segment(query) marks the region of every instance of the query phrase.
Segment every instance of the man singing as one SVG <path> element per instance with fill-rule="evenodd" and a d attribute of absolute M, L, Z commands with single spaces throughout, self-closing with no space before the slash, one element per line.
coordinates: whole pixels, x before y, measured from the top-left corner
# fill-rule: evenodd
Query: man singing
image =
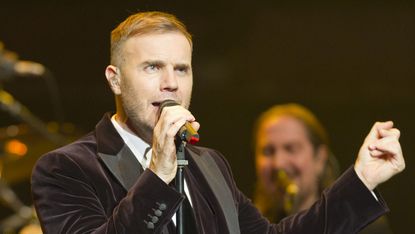
<path fill-rule="evenodd" d="M 184 169 L 185 185 L 185 194 L 180 194 L 172 187 L 177 169 L 175 137 L 180 128 L 188 121 L 197 131 L 200 126 L 189 110 L 193 80 L 192 71 L 192 40 L 183 23 L 172 15 L 160 12 L 145 12 L 132 15 L 111 32 L 111 65 L 107 66 L 105 74 L 116 100 L 116 113 L 106 113 L 91 133 L 69 145 L 48 153 L 39 159 L 34 169 L 32 177 L 32 191 L 36 209 L 43 231 L 49 233 L 176 233 L 175 214 L 181 204 L 186 209 L 185 226 L 186 233 L 212 233 L 355 233 L 387 211 L 387 206 L 375 189 L 378 185 L 404 169 L 405 165 L 399 142 L 399 132 L 391 122 L 375 123 L 359 151 L 355 165 L 349 168 L 333 186 L 324 191 L 322 196 L 310 209 L 289 217 L 276 224 L 269 223 L 258 211 L 247 197 L 237 188 L 227 161 L 219 152 L 212 149 L 187 145 L 185 152 L 189 164 Z M 180 104 L 160 109 L 160 104 L 166 100 L 172 100 Z"/>

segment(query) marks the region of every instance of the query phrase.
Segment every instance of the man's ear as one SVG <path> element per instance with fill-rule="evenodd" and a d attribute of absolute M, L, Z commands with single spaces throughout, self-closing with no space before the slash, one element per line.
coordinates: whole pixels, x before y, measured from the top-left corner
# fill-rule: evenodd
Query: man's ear
<path fill-rule="evenodd" d="M 109 64 L 106 68 L 105 73 L 106 78 L 111 89 L 115 95 L 119 95 L 121 94 L 120 83 L 120 77 L 119 70 L 116 66 L 110 65 Z"/>
<path fill-rule="evenodd" d="M 317 163 L 317 171 L 321 174 L 322 174 L 328 159 L 329 154 L 329 150 L 327 146 L 323 144 L 319 146 L 316 152 L 316 155 L 315 159 Z"/>

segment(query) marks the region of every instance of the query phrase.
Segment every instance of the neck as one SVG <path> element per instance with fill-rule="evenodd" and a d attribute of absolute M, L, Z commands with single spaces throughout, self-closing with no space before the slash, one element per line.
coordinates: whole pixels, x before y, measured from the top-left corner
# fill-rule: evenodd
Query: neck
<path fill-rule="evenodd" d="M 115 115 L 115 119 L 120 126 L 127 131 L 139 137 L 144 141 L 150 145 L 151 145 L 151 141 L 152 137 L 148 134 L 142 133 L 145 131 L 138 131 L 135 126 L 134 126 L 126 115 L 122 112 L 117 112 Z"/>

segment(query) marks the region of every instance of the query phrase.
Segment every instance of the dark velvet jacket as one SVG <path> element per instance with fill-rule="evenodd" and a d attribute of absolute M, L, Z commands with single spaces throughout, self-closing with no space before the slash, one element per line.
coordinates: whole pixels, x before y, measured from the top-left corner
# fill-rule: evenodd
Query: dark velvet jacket
<path fill-rule="evenodd" d="M 37 213 L 44 233 L 174 233 L 174 226 L 171 221 L 172 217 L 185 198 L 167 185 L 148 169 L 143 171 L 140 164 L 114 128 L 110 120 L 110 114 L 106 114 L 96 127 L 94 131 L 71 144 L 46 154 L 39 159 L 34 169 L 32 177 L 32 193 Z M 188 146 L 185 151 L 190 164 L 185 169 L 185 176 L 189 189 L 198 233 L 217 234 L 229 233 L 223 210 L 208 184 L 205 176 L 195 163 L 193 157 L 212 157 L 218 166 L 226 182 L 231 191 L 232 199 L 235 205 L 241 233 L 356 233 L 365 226 L 386 212 L 388 208 L 378 193 L 379 201 L 378 203 L 357 176 L 352 168 L 348 169 L 333 186 L 324 191 L 321 199 L 308 210 L 287 218 L 276 224 L 271 224 L 263 218 L 251 202 L 237 187 L 231 173 L 230 167 L 224 157 L 218 152 L 207 148 Z M 157 219 L 153 226 L 148 224 L 156 215 Z"/>

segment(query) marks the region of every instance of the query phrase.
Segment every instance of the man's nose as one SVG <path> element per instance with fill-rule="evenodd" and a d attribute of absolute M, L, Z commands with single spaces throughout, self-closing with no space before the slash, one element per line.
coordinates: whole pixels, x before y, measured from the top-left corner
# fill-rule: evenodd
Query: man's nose
<path fill-rule="evenodd" d="M 288 159 L 287 157 L 284 153 L 280 151 L 276 151 L 273 156 L 272 164 L 274 169 L 282 170 L 286 170 L 287 169 Z"/>
<path fill-rule="evenodd" d="M 176 91 L 178 88 L 178 83 L 176 75 L 174 69 L 167 66 L 163 73 L 161 79 L 160 87 L 161 91 Z"/>

